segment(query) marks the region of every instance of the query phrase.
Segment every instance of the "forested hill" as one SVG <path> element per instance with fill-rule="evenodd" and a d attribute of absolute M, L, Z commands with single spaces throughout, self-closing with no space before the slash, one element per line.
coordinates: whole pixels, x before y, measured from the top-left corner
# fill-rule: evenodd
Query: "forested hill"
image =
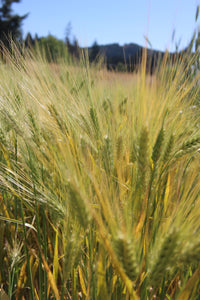
<path fill-rule="evenodd" d="M 124 58 L 125 56 L 127 60 L 130 56 L 132 56 L 136 55 L 142 51 L 142 47 L 138 45 L 133 43 L 124 45 L 125 46 L 120 46 L 119 44 L 115 43 L 113 44 L 111 44 L 99 46 L 100 47 L 100 51 L 105 54 L 108 59 L 115 57 L 120 58 Z"/>
<path fill-rule="evenodd" d="M 95 44 L 91 47 L 88 48 L 90 59 L 93 61 L 97 56 L 102 55 L 104 56 L 107 64 L 108 68 L 113 69 L 121 70 L 122 72 L 124 68 L 125 68 L 129 70 L 134 70 L 140 64 L 144 48 L 141 46 L 134 43 L 126 44 L 123 46 L 118 45 L 120 44 L 115 43 L 114 44 L 100 45 Z M 153 49 L 147 49 L 147 60 L 150 65 L 151 69 L 153 69 L 156 65 L 160 59 L 162 59 L 164 52 L 155 50 Z M 173 58 L 175 54 L 171 54 L 169 55 Z"/>

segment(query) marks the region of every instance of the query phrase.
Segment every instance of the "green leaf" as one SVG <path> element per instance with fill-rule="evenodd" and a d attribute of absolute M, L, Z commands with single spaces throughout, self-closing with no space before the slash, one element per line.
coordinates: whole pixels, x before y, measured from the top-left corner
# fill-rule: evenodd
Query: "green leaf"
<path fill-rule="evenodd" d="M 59 264 L 58 249 L 58 229 L 55 229 L 56 231 L 55 243 L 54 248 L 54 252 L 53 267 L 53 276 L 56 283 L 57 283 L 58 274 Z"/>
<path fill-rule="evenodd" d="M 15 219 L 8 218 L 1 216 L 0 215 L 0 220 L 5 221 L 11 223 L 17 224 L 19 225 L 23 225 L 23 222 Z M 28 223 L 25 223 L 25 226 L 32 229 L 36 232 L 38 231 L 36 230 L 35 227 Z"/>

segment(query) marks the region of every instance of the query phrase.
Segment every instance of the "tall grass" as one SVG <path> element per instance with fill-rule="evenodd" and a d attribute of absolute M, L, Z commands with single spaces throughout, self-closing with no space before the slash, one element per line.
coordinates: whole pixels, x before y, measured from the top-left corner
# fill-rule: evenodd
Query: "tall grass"
<path fill-rule="evenodd" d="M 0 82 L 0 221 L 1 232 L 0 239 L 0 268 L 1 295 L 6 294 L 12 299 L 189 299 L 198 299 L 199 289 L 200 229 L 199 223 L 200 207 L 199 151 L 200 147 L 199 106 L 197 77 L 186 76 L 185 67 L 181 60 L 172 66 L 165 59 L 156 74 L 148 77 L 146 70 L 145 55 L 140 71 L 136 74 L 117 74 L 89 67 L 86 55 L 78 65 L 67 65 L 63 63 L 49 64 L 40 56 L 35 57 L 31 53 L 23 55 L 15 50 L 15 57 L 10 57 L 6 54 L 6 63 L 1 63 Z"/>

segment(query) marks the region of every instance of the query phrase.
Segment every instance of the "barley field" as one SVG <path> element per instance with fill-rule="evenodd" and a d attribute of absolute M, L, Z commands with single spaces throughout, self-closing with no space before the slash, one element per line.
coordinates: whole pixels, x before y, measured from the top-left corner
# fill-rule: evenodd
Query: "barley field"
<path fill-rule="evenodd" d="M 200 299 L 200 121 L 200 116 L 198 76 L 192 73 L 193 56 L 185 64 L 183 58 L 171 65 L 167 59 L 167 53 L 154 76 L 148 75 L 145 62 L 146 57 L 145 53 L 140 70 L 136 73 L 121 73 L 109 72 L 99 64 L 90 66 L 84 53 L 79 64 L 68 64 L 63 61 L 49 64 L 44 57 L 30 53 L 23 55 L 16 49 L 13 55 L 6 53 L 0 67 L 0 264 L 0 299 L 105 299 L 136 299 L 175 299 L 179 300 Z"/>

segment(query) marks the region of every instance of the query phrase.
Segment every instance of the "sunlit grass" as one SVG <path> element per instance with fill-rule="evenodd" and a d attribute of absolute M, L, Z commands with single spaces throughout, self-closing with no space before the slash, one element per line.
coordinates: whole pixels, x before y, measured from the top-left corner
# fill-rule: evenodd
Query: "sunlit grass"
<path fill-rule="evenodd" d="M 199 156 L 200 142 L 198 91 L 196 84 L 198 78 L 187 77 L 182 61 L 171 66 L 165 61 L 154 76 L 146 75 L 145 58 L 141 71 L 136 74 L 118 74 L 109 72 L 102 68 L 89 67 L 86 55 L 77 66 L 63 63 L 49 64 L 43 58 L 30 55 L 23 56 L 18 52 L 15 58 L 7 58 L 7 63 L 1 65 L 0 82 L 0 139 L 1 145 L 0 185 L 1 189 L 0 200 L 0 225 L 2 233 L 0 239 L 0 280 L 4 291 L 14 299 L 51 299 L 138 299 L 194 299 L 198 295 L 200 234 L 199 230 L 200 200 Z"/>

